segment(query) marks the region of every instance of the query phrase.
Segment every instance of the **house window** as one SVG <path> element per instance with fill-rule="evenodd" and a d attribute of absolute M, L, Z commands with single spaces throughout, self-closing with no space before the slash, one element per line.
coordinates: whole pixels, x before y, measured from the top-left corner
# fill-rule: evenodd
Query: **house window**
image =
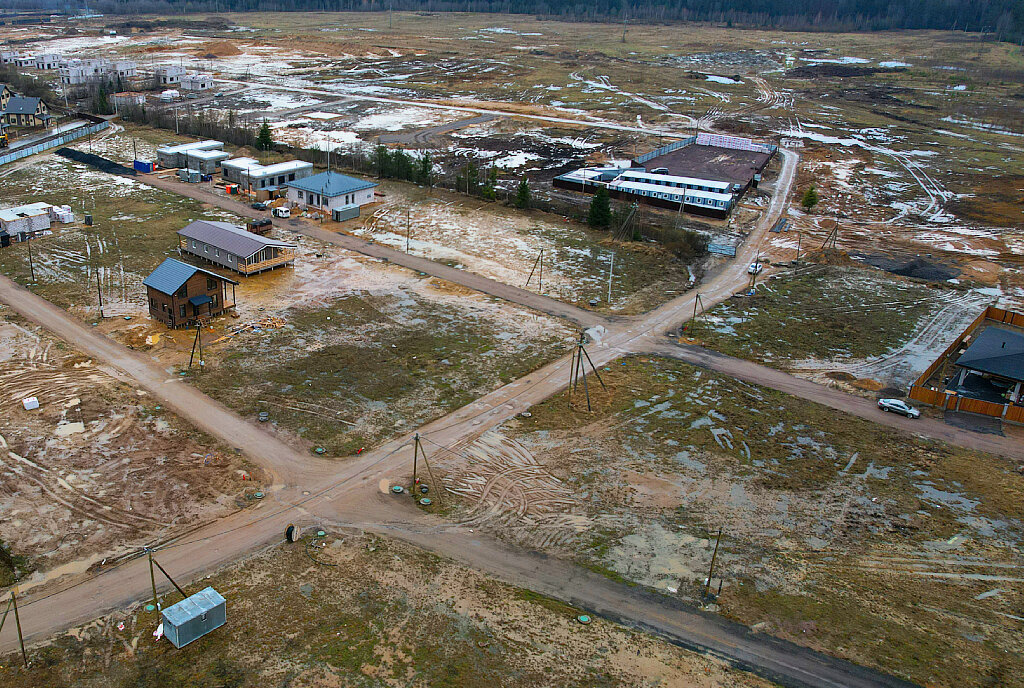
<path fill-rule="evenodd" d="M 186 317 L 186 306 L 183 304 L 179 306 L 179 316 L 183 318 Z"/>
<path fill-rule="evenodd" d="M 219 249 L 215 249 L 215 256 L 218 257 L 220 256 Z"/>
<path fill-rule="evenodd" d="M 181 286 L 176 295 L 177 297 L 184 298 L 187 296 L 187 284 Z"/>
<path fill-rule="evenodd" d="M 207 290 L 210 291 L 216 288 L 217 286 L 217 282 L 215 279 L 211 278 L 207 278 Z"/>
<path fill-rule="evenodd" d="M 205 253 L 209 253 L 209 246 L 206 244 L 204 244 L 204 251 Z"/>
<path fill-rule="evenodd" d="M 155 307 L 156 303 L 155 304 L 155 299 L 151 298 L 149 300 L 149 304 L 151 308 Z"/>
<path fill-rule="evenodd" d="M 288 175 L 288 181 L 294 181 L 296 177 L 295 173 L 292 173 Z"/>

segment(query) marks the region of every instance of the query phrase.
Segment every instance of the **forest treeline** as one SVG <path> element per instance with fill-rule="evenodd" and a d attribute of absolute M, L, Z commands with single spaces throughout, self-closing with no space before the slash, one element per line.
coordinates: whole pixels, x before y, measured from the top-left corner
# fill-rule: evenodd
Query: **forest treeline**
<path fill-rule="evenodd" d="M 549 0 L 94 0 L 88 3 L 90 10 L 110 14 L 136 15 L 149 13 L 176 14 L 195 12 L 300 11 L 384 11 L 469 12 L 523 14 L 574 21 L 692 22 L 711 22 L 746 27 L 825 31 L 869 31 L 915 29 L 963 30 L 990 34 L 998 40 L 1024 41 L 1024 2 L 1019 0 Z M 76 6 L 63 0 L 4 0 L 8 9 L 44 9 L 68 11 Z"/>

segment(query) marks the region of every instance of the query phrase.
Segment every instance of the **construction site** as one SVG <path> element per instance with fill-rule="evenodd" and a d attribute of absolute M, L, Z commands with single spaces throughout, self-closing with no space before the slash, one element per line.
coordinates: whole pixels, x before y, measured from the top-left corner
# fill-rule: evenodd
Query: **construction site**
<path fill-rule="evenodd" d="M 3 686 L 799 686 L 1021 686 L 1024 518 L 1024 287 L 1021 203 L 1009 178 L 1024 130 L 998 113 L 1012 105 L 1024 65 L 1017 46 L 965 32 L 801 33 L 708 26 L 581 23 L 521 15 L 395 12 L 66 16 L 25 13 L 0 26 L 0 71 L 22 92 L 37 87 L 47 112 L 88 122 L 73 135 L 46 119 L 11 123 L 18 146 L 0 152 L 0 675 Z"/>

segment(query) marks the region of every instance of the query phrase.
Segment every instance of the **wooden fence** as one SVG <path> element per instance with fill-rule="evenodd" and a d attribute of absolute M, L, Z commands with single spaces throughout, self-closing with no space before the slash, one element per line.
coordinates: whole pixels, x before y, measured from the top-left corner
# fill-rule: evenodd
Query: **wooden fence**
<path fill-rule="evenodd" d="M 989 402 L 965 397 L 924 386 L 932 376 L 963 343 L 965 339 L 987 320 L 1024 328 L 1024 314 L 989 306 L 946 349 L 922 374 L 911 387 L 908 396 L 920 403 L 944 409 L 1001 418 L 1007 422 L 1024 424 L 1024 407 Z"/>

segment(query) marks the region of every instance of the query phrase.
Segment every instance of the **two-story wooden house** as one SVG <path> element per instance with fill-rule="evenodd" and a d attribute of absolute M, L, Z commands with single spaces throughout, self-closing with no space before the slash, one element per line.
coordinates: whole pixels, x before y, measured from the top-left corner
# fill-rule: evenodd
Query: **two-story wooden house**
<path fill-rule="evenodd" d="M 51 119 L 47 106 L 40 98 L 19 96 L 11 96 L 0 113 L 0 120 L 9 125 L 29 127 L 48 125 Z"/>
<path fill-rule="evenodd" d="M 147 297 L 151 316 L 173 328 L 193 326 L 197 321 L 220 315 L 235 306 L 234 286 L 240 283 L 209 271 L 168 257 L 142 282 L 147 288 Z M 227 294 L 227 285 L 231 285 L 231 295 Z"/>

